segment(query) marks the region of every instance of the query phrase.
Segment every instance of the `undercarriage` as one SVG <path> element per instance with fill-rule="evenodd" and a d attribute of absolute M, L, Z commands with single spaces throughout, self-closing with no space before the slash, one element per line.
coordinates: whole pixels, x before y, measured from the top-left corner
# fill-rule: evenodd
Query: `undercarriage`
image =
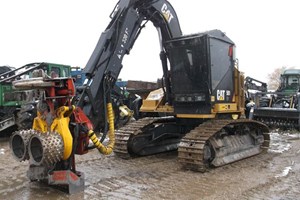
<path fill-rule="evenodd" d="M 211 167 L 218 167 L 230 163 L 261 153 L 264 148 L 268 148 L 269 144 L 269 131 L 267 126 L 262 123 L 252 120 L 245 119 L 233 120 L 209 120 L 203 123 L 198 124 L 192 123 L 189 126 L 188 123 L 178 123 L 176 118 L 171 117 L 167 118 L 146 118 L 130 123 L 116 131 L 116 140 L 115 153 L 124 158 L 149 155 L 178 149 L 178 160 L 186 168 L 198 171 L 205 171 Z"/>
<path fill-rule="evenodd" d="M 263 149 L 268 148 L 270 139 L 268 134 L 269 130 L 265 124 L 251 120 L 238 119 L 240 120 L 210 120 L 200 125 L 187 134 L 181 141 L 179 145 L 178 152 L 179 161 L 186 168 L 198 171 L 205 171 L 211 167 L 218 167 L 261 153 Z"/>
<path fill-rule="evenodd" d="M 176 123 L 176 119 L 173 117 L 159 117 L 153 118 L 147 117 L 130 123 L 120 129 L 116 130 L 115 135 L 116 139 L 114 152 L 121 157 L 125 158 L 130 157 L 151 155 L 153 154 L 160 153 L 177 149 L 180 141 L 189 127 L 179 126 Z"/>

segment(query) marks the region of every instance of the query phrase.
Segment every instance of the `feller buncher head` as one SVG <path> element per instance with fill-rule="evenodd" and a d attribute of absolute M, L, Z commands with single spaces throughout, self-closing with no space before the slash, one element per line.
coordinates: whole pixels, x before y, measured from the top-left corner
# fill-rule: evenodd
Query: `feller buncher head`
<path fill-rule="evenodd" d="M 84 190 L 84 174 L 76 170 L 74 160 L 75 154 L 82 155 L 88 152 L 89 139 L 91 139 L 100 152 L 104 154 L 111 154 L 114 144 L 114 122 L 111 103 L 108 106 L 108 113 L 110 125 L 110 140 L 107 147 L 100 142 L 93 131 L 93 125 L 80 108 L 71 104 L 71 100 L 75 95 L 75 89 L 72 78 L 65 78 L 49 77 L 39 70 L 36 77 L 29 79 L 15 81 L 13 84 L 15 88 L 22 90 L 39 90 L 39 102 L 37 105 L 37 116 L 33 122 L 32 129 L 28 130 L 20 130 L 14 133 L 10 139 L 10 147 L 15 158 L 19 161 L 29 160 L 29 170 L 27 174 L 31 181 L 38 180 L 47 180 L 50 185 L 57 185 L 67 189 L 69 193 L 75 193 Z"/>

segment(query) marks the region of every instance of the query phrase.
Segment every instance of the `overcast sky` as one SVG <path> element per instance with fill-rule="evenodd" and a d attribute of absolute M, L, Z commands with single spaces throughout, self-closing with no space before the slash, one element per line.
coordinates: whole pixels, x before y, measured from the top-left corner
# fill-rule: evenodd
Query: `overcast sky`
<path fill-rule="evenodd" d="M 109 15 L 118 0 L 8 0 L 0 0 L 0 65 L 9 65 L 15 67 L 19 67 L 32 62 L 50 62 L 84 67 L 88 60 L 101 34 L 105 29 L 110 21 Z M 226 33 L 236 44 L 240 70 L 246 75 L 260 80 L 267 81 L 266 76 L 276 68 L 284 66 L 291 67 L 300 67 L 300 27 L 299 23 L 300 15 L 298 0 L 253 0 L 249 1 L 233 0 L 170 0 L 178 16 L 182 31 L 185 35 L 215 29 L 219 29 Z M 123 68 L 119 77 L 125 80 L 141 80 L 154 81 L 163 75 L 159 58 L 159 46 L 158 35 L 153 25 L 149 22 L 141 34 L 129 55 L 124 56 Z"/>

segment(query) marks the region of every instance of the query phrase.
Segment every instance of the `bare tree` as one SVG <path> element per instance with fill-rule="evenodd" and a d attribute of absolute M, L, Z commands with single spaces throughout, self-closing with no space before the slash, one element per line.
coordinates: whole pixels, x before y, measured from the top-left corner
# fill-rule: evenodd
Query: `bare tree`
<path fill-rule="evenodd" d="M 278 88 L 280 84 L 280 76 L 287 68 L 286 66 L 282 66 L 284 67 L 276 68 L 272 73 L 268 74 L 268 89 L 273 90 L 279 89 Z"/>
<path fill-rule="evenodd" d="M 278 89 L 278 88 L 280 85 L 280 77 L 286 69 L 294 69 L 297 67 L 289 67 L 283 66 L 279 68 L 276 68 L 272 73 L 268 74 L 268 89 L 270 90 L 274 90 Z"/>

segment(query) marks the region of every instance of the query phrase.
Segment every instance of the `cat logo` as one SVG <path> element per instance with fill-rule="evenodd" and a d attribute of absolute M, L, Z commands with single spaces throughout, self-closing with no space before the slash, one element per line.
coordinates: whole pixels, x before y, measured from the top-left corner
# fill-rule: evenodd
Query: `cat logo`
<path fill-rule="evenodd" d="M 217 90 L 217 100 L 222 101 L 226 100 L 225 99 L 225 90 Z"/>
<path fill-rule="evenodd" d="M 165 4 L 164 3 L 161 9 L 161 11 L 165 19 L 169 24 L 174 17 L 170 10 L 169 10 L 167 5 Z"/>

